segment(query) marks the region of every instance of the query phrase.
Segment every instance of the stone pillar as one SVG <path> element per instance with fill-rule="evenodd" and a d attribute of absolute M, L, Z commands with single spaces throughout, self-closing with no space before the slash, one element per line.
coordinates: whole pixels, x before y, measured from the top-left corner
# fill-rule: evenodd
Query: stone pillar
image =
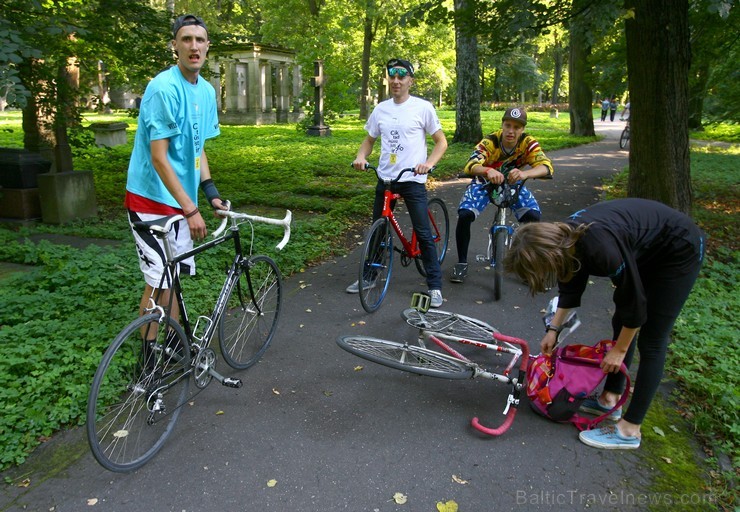
<path fill-rule="evenodd" d="M 232 61 L 228 61 L 225 65 L 226 74 L 225 85 L 225 100 L 226 104 L 224 109 L 227 113 L 232 112 L 236 112 L 238 109 L 238 94 L 237 71 L 236 63 Z"/>
<path fill-rule="evenodd" d="M 244 112 L 248 110 L 247 79 L 248 68 L 247 64 L 239 63 L 235 65 L 236 71 L 236 82 L 237 110 L 240 112 Z"/>
<path fill-rule="evenodd" d="M 287 63 L 280 63 L 276 68 L 276 78 L 278 93 L 277 93 L 276 116 L 277 123 L 288 123 L 288 114 L 290 110 L 290 88 L 288 68 Z"/>
<path fill-rule="evenodd" d="M 293 78 L 292 83 L 292 89 L 293 111 L 295 113 L 302 113 L 302 93 L 301 95 L 302 85 L 301 69 L 299 65 L 294 65 L 292 69 Z"/>
<path fill-rule="evenodd" d="M 262 102 L 261 93 L 262 89 L 261 82 L 261 70 L 259 61 L 257 58 L 253 58 L 248 61 L 247 83 L 248 99 L 248 111 L 252 113 L 257 113 L 261 111 L 262 107 Z"/>
<path fill-rule="evenodd" d="M 272 93 L 272 65 L 270 61 L 263 60 L 261 63 L 262 72 L 261 77 L 263 89 L 262 94 L 262 112 L 271 112 L 273 108 Z"/>
<path fill-rule="evenodd" d="M 214 87 L 216 96 L 217 107 L 217 111 L 221 111 L 222 107 L 221 88 L 221 72 L 218 60 L 214 59 L 209 61 L 209 66 L 211 73 L 210 84 Z"/>

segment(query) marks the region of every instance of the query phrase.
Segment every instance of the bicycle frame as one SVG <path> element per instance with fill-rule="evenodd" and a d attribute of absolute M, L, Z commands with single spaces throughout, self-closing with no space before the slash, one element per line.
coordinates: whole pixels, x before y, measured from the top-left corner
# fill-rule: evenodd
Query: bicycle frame
<path fill-rule="evenodd" d="M 492 268 L 498 263 L 495 261 L 494 254 L 493 245 L 496 233 L 500 231 L 506 231 L 508 239 L 509 239 L 513 236 L 515 229 L 513 225 L 507 225 L 506 222 L 507 210 L 508 206 L 493 205 L 498 209 L 495 214 L 493 223 L 490 230 L 487 251 L 487 259 Z"/>
<path fill-rule="evenodd" d="M 166 311 L 172 311 L 173 301 L 177 301 L 181 318 L 181 325 L 191 345 L 199 351 L 209 346 L 226 306 L 226 302 L 234 286 L 239 284 L 236 269 L 250 259 L 243 254 L 238 220 L 256 221 L 282 226 L 285 232 L 282 240 L 276 247 L 281 250 L 290 239 L 290 224 L 293 214 L 288 210 L 285 217 L 280 220 L 238 213 L 230 211 L 217 210 L 216 213 L 224 217 L 219 227 L 212 233 L 213 239 L 180 254 L 175 254 L 166 235 L 173 224 L 185 218 L 181 215 L 176 215 L 165 218 L 163 224 L 159 223 L 144 228 L 163 238 L 166 260 L 164 272 L 160 280 L 159 290 L 166 283 L 170 293 Z M 234 240 L 235 255 L 213 309 L 209 316 L 200 316 L 194 327 L 191 323 L 184 298 L 177 264 L 230 240 Z M 150 307 L 144 310 L 148 313 L 160 311 L 160 323 L 168 313 L 154 300 L 155 289 L 150 297 Z M 232 379 L 220 375 L 212 367 L 208 372 L 222 384 L 231 385 Z M 254 296 L 250 274 L 246 272 L 250 298 Z M 199 321 L 207 322 L 205 330 L 197 336 Z M 261 313 L 259 304 L 250 299 L 256 310 Z M 239 289 L 239 299 L 243 304 L 243 295 Z M 230 219 L 231 225 L 227 231 L 226 226 Z"/>
<path fill-rule="evenodd" d="M 415 230 L 412 229 L 411 241 L 407 239 L 398 221 L 395 216 L 391 207 L 391 203 L 401 198 L 401 194 L 390 192 L 390 182 L 387 182 L 387 187 L 384 193 L 383 206 L 381 217 L 388 219 L 402 245 L 403 249 L 395 248 L 397 252 L 412 258 L 420 256 L 421 252 L 419 248 Z M 435 236 L 438 237 L 439 235 L 438 229 L 431 218 L 430 219 Z"/>
<path fill-rule="evenodd" d="M 411 239 L 406 238 L 400 225 L 393 212 L 392 203 L 403 197 L 399 194 L 391 191 L 391 186 L 406 172 L 413 172 L 412 168 L 401 170 L 395 180 L 382 180 L 385 186 L 382 211 L 380 217 L 388 219 L 402 245 L 403 249 L 393 248 L 402 255 L 411 258 L 418 258 L 421 254 L 421 250 L 419 249 L 416 231 L 412 229 Z M 435 243 L 439 240 L 440 236 L 439 228 L 436 223 L 432 215 L 430 213 L 429 220 Z"/>

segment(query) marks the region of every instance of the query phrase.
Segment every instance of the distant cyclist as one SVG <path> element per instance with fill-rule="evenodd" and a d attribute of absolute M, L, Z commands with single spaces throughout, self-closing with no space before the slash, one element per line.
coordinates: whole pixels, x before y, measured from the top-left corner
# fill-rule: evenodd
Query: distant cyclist
<path fill-rule="evenodd" d="M 435 110 L 430 102 L 410 95 L 410 88 L 414 82 L 414 67 L 408 60 L 392 59 L 386 64 L 392 97 L 376 105 L 365 126 L 368 134 L 361 144 L 353 165 L 354 169 L 363 170 L 367 164 L 367 157 L 371 154 L 376 140 L 381 138 L 381 148 L 378 167 L 381 177 L 388 179 L 394 179 L 402 169 L 413 168 L 416 172 L 404 174 L 399 181 L 393 185 L 392 191 L 403 197 L 419 242 L 432 307 L 440 307 L 443 302 L 441 290 L 442 274 L 428 215 L 426 186 L 427 174 L 441 159 L 447 148 L 447 141 Z M 384 185 L 380 180 L 377 185 L 373 210 L 373 222 L 382 214 Z M 426 135 L 431 135 L 434 146 L 432 152 L 427 156 Z M 355 282 L 346 288 L 347 293 L 359 293 L 359 282 Z M 363 287 L 371 287 L 375 283 L 367 282 Z"/>
<path fill-rule="evenodd" d="M 473 222 L 491 202 L 486 188 L 487 181 L 498 185 L 504 182 L 504 172 L 506 172 L 508 182 L 512 184 L 524 179 L 543 178 L 552 178 L 553 166 L 535 138 L 524 132 L 527 121 L 527 112 L 522 108 L 508 108 L 503 115 L 501 129 L 491 133 L 478 143 L 464 169 L 472 179 L 460 202 L 455 234 L 459 262 L 454 266 L 450 279 L 453 283 L 462 283 L 467 275 L 468 267 L 468 251 L 471 235 L 471 227 Z M 519 223 L 535 222 L 540 220 L 541 214 L 538 203 L 530 191 L 524 185 L 520 191 L 518 201 L 510 207 Z"/>

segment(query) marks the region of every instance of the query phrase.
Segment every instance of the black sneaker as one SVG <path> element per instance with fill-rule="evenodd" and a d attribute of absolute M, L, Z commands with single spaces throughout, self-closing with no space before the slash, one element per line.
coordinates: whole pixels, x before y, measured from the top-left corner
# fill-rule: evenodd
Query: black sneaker
<path fill-rule="evenodd" d="M 457 263 L 453 268 L 452 273 L 450 277 L 450 281 L 454 283 L 463 283 L 465 278 L 467 275 L 468 267 L 468 263 Z"/>

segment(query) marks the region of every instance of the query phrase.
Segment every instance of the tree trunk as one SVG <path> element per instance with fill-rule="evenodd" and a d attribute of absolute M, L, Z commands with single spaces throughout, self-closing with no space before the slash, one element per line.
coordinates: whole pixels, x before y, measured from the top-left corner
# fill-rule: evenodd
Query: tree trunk
<path fill-rule="evenodd" d="M 455 10 L 456 69 L 457 80 L 456 119 L 456 130 L 452 141 L 473 144 L 479 142 L 482 137 L 482 133 L 480 113 L 480 103 L 481 95 L 477 43 L 477 37 L 472 31 L 472 27 L 475 27 L 475 16 L 472 0 L 455 0 L 454 4 Z"/>
<path fill-rule="evenodd" d="M 689 114 L 688 125 L 690 130 L 702 130 L 703 107 L 710 71 L 708 64 L 704 63 L 691 73 L 689 88 Z M 696 62 L 695 55 L 691 58 Z"/>
<path fill-rule="evenodd" d="M 551 94 L 550 103 L 554 104 L 558 103 L 559 91 L 560 85 L 562 80 L 564 55 L 561 41 L 558 39 L 555 44 L 553 55 L 554 59 L 553 84 Z"/>
<path fill-rule="evenodd" d="M 572 19 L 570 26 L 569 84 L 570 92 L 569 104 L 570 116 L 570 134 L 584 136 L 591 136 L 595 135 L 593 122 L 591 78 L 592 70 L 590 62 L 591 48 L 587 32 L 589 20 L 584 16 L 577 16 Z M 582 5 L 589 0 L 573 0 L 572 12 L 582 12 Z"/>
<path fill-rule="evenodd" d="M 369 115 L 368 101 L 369 97 L 369 87 L 370 65 L 371 51 L 373 39 L 373 21 L 372 12 L 374 9 L 374 0 L 368 0 L 366 7 L 364 26 L 363 50 L 361 64 L 361 91 L 359 119 L 366 120 Z"/>
<path fill-rule="evenodd" d="M 626 7 L 634 12 L 634 16 L 626 21 L 627 58 L 631 108 L 631 130 L 629 164 L 628 196 L 658 200 L 687 214 L 691 211 L 692 195 L 690 172 L 688 126 L 688 77 L 690 57 L 689 46 L 688 0 L 627 0 Z"/>

